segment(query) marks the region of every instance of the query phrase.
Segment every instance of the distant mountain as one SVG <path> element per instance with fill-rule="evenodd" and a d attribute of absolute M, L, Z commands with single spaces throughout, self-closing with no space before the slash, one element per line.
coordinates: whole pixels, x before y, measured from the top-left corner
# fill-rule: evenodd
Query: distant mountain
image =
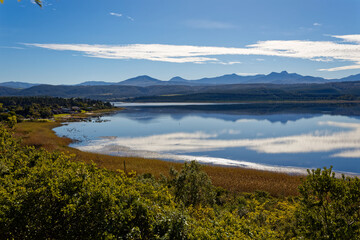
<path fill-rule="evenodd" d="M 12 96 L 18 94 L 20 90 L 18 89 L 11 88 L 7 87 L 4 87 L 0 86 L 0 96 Z"/>
<path fill-rule="evenodd" d="M 179 76 L 172 78 L 168 81 L 163 81 L 146 76 L 141 76 L 118 83 L 122 85 L 143 86 L 144 87 L 154 85 L 187 85 L 191 86 L 202 85 L 213 85 L 236 84 L 266 83 L 279 84 L 291 84 L 314 83 L 325 83 L 330 81 L 320 77 L 304 76 L 294 73 L 290 73 L 283 71 L 280 73 L 273 72 L 267 75 L 262 74 L 250 76 L 242 76 L 235 74 L 229 74 L 221 76 L 209 78 L 205 78 L 194 80 L 189 80 L 179 77 Z"/>
<path fill-rule="evenodd" d="M 356 74 L 358 75 L 352 75 L 344 78 L 338 79 L 341 81 L 360 81 L 360 74 Z"/>
<path fill-rule="evenodd" d="M 22 89 L 32 87 L 37 85 L 41 85 L 40 84 L 36 84 L 23 82 L 19 82 L 9 81 L 11 82 L 6 82 L 0 83 L 0 86 L 12 88 L 18 89 Z"/>
<path fill-rule="evenodd" d="M 4 87 L 0 87 L 0 96 L 44 96 L 63 97 L 67 98 L 76 97 L 110 101 L 127 101 L 150 102 L 187 102 L 191 101 L 198 102 L 202 102 L 206 101 L 213 102 L 261 101 L 308 100 L 355 100 L 360 101 L 360 81 L 348 81 L 344 82 L 335 82 L 315 84 L 274 84 L 270 83 L 244 84 L 204 85 L 189 86 L 187 85 L 153 85 L 145 87 L 124 85 L 81 86 L 49 85 L 39 85 L 24 89 L 16 89 Z"/>
<path fill-rule="evenodd" d="M 288 73 L 287 71 L 283 71 L 279 73 L 274 72 L 270 73 L 270 74 L 255 78 L 250 81 L 253 83 L 262 83 L 283 84 L 292 84 L 311 83 L 324 83 L 329 81 L 325 79 L 320 77 L 304 76 L 294 73 Z"/>
<path fill-rule="evenodd" d="M 220 76 L 218 77 L 208 78 L 204 78 L 197 80 L 193 80 L 193 82 L 199 82 L 197 83 L 216 85 L 231 84 L 235 84 L 248 83 L 257 78 L 260 77 L 264 76 L 265 75 L 246 76 L 242 76 L 235 74 L 229 74 L 227 75 Z"/>
<path fill-rule="evenodd" d="M 115 85 L 119 83 L 110 82 L 100 81 L 88 81 L 84 82 L 76 85 L 79 86 L 94 86 L 109 85 Z"/>
<path fill-rule="evenodd" d="M 187 80 L 178 76 L 174 77 L 169 80 L 170 82 L 174 82 L 179 83 L 177 82 L 185 83 L 189 81 L 190 80 Z"/>
<path fill-rule="evenodd" d="M 141 86 L 143 87 L 155 85 L 161 85 L 166 84 L 166 82 L 150 77 L 146 75 L 142 75 L 144 76 L 140 76 L 123 81 L 118 83 L 120 85 L 137 86 Z"/>
<path fill-rule="evenodd" d="M 286 71 L 279 72 L 281 73 L 273 72 L 267 75 L 261 74 L 248 76 L 244 76 L 235 74 L 230 74 L 214 77 L 197 79 L 195 80 L 188 80 L 178 76 L 172 78 L 168 81 L 164 81 L 145 75 L 132 78 L 119 82 L 92 81 L 88 81 L 75 85 L 69 85 L 72 86 L 109 86 L 114 85 L 143 87 L 154 86 L 172 86 L 176 85 L 189 86 L 210 86 L 240 84 L 304 84 L 317 83 L 315 84 L 335 82 L 356 81 L 360 81 L 360 74 L 354 75 L 339 79 L 326 79 L 319 77 L 305 76 L 295 73 L 289 73 Z M 36 84 L 21 82 L 5 82 L 0 84 L 0 86 L 8 87 L 16 89 L 25 89 L 40 85 L 41 84 Z"/>

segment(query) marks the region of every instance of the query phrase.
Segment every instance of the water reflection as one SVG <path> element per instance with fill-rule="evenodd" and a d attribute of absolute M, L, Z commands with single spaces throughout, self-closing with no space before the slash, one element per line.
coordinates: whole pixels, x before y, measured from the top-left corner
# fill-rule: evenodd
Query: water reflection
<path fill-rule="evenodd" d="M 82 140 L 71 145 L 85 151 L 97 152 L 114 155 L 147 157 L 178 161 L 197 160 L 204 163 L 246 167 L 266 170 L 283 171 L 294 173 L 303 173 L 305 168 L 323 167 L 333 165 L 335 170 L 360 174 L 360 121 L 356 113 L 358 108 L 341 110 L 336 106 L 325 114 L 317 111 L 330 110 L 328 106 L 316 107 L 317 110 L 311 109 L 309 114 L 299 107 L 295 110 L 284 109 L 276 106 L 267 106 L 264 111 L 259 109 L 253 114 L 249 114 L 249 107 L 227 105 L 223 111 L 217 106 L 179 106 L 133 107 L 112 116 L 104 117 L 109 122 L 93 123 L 74 123 L 55 129 L 58 135 Z M 274 110 L 272 114 L 268 113 L 270 108 Z M 75 128 L 77 131 L 68 131 Z M 350 113 L 348 117 L 344 112 Z"/>
<path fill-rule="evenodd" d="M 190 115 L 200 115 L 205 118 L 215 118 L 227 121 L 235 121 L 247 118 L 261 120 L 267 120 L 271 122 L 277 122 L 286 123 L 290 121 L 297 121 L 301 119 L 307 119 L 321 116 L 325 114 L 330 115 L 350 116 L 359 119 L 360 113 L 360 104 L 320 104 L 316 103 L 290 104 L 260 104 L 256 103 L 250 104 L 203 104 L 183 105 L 185 104 L 172 105 L 169 103 L 162 105 L 159 102 L 154 105 L 148 103 L 144 105 L 140 104 L 131 105 L 121 114 L 126 114 L 127 117 L 141 122 L 149 122 L 160 118 L 164 115 L 168 115 L 175 120 L 179 120 Z M 125 107 L 130 105 L 128 104 L 124 104 Z M 121 104 L 117 104 L 115 105 L 122 106 Z"/>
<path fill-rule="evenodd" d="M 331 156 L 342 157 L 360 158 L 360 123 L 323 122 L 319 122 L 318 125 L 323 125 L 339 127 L 347 129 L 339 132 L 319 131 L 304 134 L 281 137 L 253 139 L 219 139 L 224 134 L 231 134 L 238 135 L 241 131 L 230 129 L 225 129 L 221 132 L 211 134 L 203 132 L 186 133 L 182 132 L 154 135 L 143 137 L 131 137 L 95 140 L 92 144 L 80 148 L 83 150 L 90 151 L 99 151 L 104 152 L 111 151 L 114 146 L 126 147 L 120 151 L 137 151 L 179 153 L 213 151 L 227 148 L 242 147 L 262 153 L 274 154 L 275 153 L 300 153 L 323 152 L 328 152 L 339 151 Z"/>

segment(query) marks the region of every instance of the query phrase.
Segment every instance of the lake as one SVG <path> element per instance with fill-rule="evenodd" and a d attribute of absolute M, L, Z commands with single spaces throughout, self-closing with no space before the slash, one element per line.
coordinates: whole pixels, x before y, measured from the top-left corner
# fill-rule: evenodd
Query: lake
<path fill-rule="evenodd" d="M 68 137 L 75 140 L 70 146 L 81 150 L 123 156 L 135 156 L 173 161 L 181 161 L 196 160 L 202 163 L 230 166 L 234 166 L 291 173 L 305 173 L 307 168 L 319 168 L 333 166 L 335 171 L 351 174 L 360 175 L 360 106 L 349 104 L 196 104 L 187 103 L 175 104 L 170 103 L 166 104 L 129 104 L 115 103 L 115 105 L 127 107 L 123 111 L 86 122 L 71 122 L 54 129 L 57 135 Z"/>

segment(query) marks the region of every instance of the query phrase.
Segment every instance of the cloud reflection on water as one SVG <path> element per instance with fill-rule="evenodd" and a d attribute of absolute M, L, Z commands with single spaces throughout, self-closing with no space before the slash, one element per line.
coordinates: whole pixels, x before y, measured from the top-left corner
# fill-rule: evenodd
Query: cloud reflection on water
<path fill-rule="evenodd" d="M 360 158 L 360 123 L 351 123 L 327 121 L 317 123 L 321 125 L 343 128 L 345 130 L 336 132 L 326 131 L 315 131 L 305 134 L 280 137 L 249 139 L 219 139 L 223 133 L 236 133 L 235 130 L 229 129 L 216 133 L 195 132 L 191 133 L 181 132 L 148 136 L 144 137 L 119 137 L 112 139 L 103 139 L 92 141 L 88 146 L 79 146 L 80 150 L 116 154 L 116 152 L 121 153 L 132 153 L 138 156 L 140 152 L 148 154 L 152 153 L 156 157 L 165 154 L 169 159 L 180 158 L 173 155 L 186 153 L 212 151 L 229 148 L 243 147 L 261 153 L 271 154 L 286 153 L 290 153 L 335 152 L 331 156 L 335 157 L 352 158 Z"/>

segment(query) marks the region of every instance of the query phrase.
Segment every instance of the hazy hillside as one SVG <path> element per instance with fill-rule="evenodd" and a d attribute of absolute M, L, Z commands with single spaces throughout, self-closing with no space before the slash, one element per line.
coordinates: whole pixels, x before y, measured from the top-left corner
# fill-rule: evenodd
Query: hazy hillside
<path fill-rule="evenodd" d="M 22 82 L 17 82 L 11 81 L 9 82 L 4 82 L 0 83 L 0 86 L 5 87 L 21 89 L 27 88 L 38 85 L 40 84 L 37 84 Z"/>
<path fill-rule="evenodd" d="M 112 101 L 205 101 L 246 101 L 269 100 L 356 100 L 360 99 L 360 81 L 354 82 L 340 82 L 317 84 L 251 84 L 203 85 L 194 86 L 184 85 L 158 85 L 143 87 L 138 86 L 118 85 L 84 86 L 66 86 L 40 85 L 25 89 L 16 89 L 0 87 L 0 96 L 43 96 L 64 97 L 68 98 L 73 97 L 77 97 L 94 99 Z"/>

